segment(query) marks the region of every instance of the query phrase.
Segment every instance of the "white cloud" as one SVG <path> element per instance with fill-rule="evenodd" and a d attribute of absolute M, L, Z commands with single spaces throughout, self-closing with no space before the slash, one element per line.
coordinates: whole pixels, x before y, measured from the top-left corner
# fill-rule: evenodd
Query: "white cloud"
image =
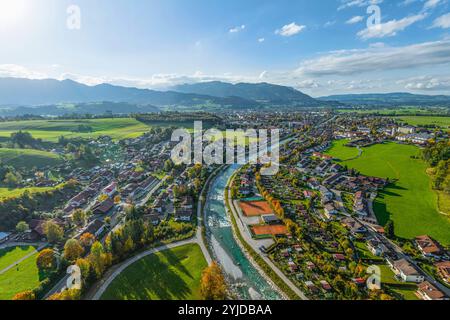
<path fill-rule="evenodd" d="M 314 59 L 303 61 L 300 67 L 294 72 L 298 75 L 303 76 L 315 77 L 331 75 L 335 76 L 340 75 L 349 75 L 360 74 L 364 72 L 385 71 L 400 69 L 409 69 L 424 66 L 440 65 L 450 63 L 450 41 L 443 41 L 429 42 L 400 47 L 372 48 L 364 49 L 335 51 Z"/>
<path fill-rule="evenodd" d="M 434 20 L 432 27 L 435 28 L 441 28 L 443 29 L 450 28 L 450 13 L 448 13 L 446 14 L 441 16 Z"/>
<path fill-rule="evenodd" d="M 422 20 L 427 17 L 427 13 L 422 13 L 415 15 L 411 16 L 398 20 L 395 19 L 390 21 L 369 27 L 361 31 L 357 34 L 360 38 L 365 40 L 373 38 L 378 38 L 391 37 L 396 35 L 400 31 L 404 30 L 411 25 L 417 22 Z"/>
<path fill-rule="evenodd" d="M 302 81 L 301 81 L 298 83 L 297 83 L 296 87 L 300 89 L 312 89 L 319 88 L 321 85 L 316 81 L 312 79 L 307 79 Z"/>
<path fill-rule="evenodd" d="M 43 79 L 48 78 L 48 75 L 44 73 L 28 69 L 26 67 L 14 64 L 1 64 L 0 67 L 0 77 L 14 77 L 18 78 L 39 79 Z"/>
<path fill-rule="evenodd" d="M 262 80 L 263 79 L 265 78 L 268 72 L 266 70 L 262 72 L 261 73 L 258 78 Z"/>
<path fill-rule="evenodd" d="M 261 43 L 265 42 L 265 38 L 260 38 L 259 37 L 258 42 Z"/>
<path fill-rule="evenodd" d="M 303 31 L 306 27 L 305 25 L 299 25 L 294 22 L 292 23 L 284 26 L 280 29 L 278 31 L 277 29 L 275 33 L 285 37 L 288 37 L 293 36 Z"/>
<path fill-rule="evenodd" d="M 342 0 L 342 5 L 338 7 L 338 11 L 341 10 L 348 8 L 357 7 L 367 7 L 371 5 L 375 5 L 380 4 L 385 0 Z"/>
<path fill-rule="evenodd" d="M 237 33 L 241 31 L 245 30 L 246 26 L 244 25 L 240 25 L 242 26 L 237 26 L 229 30 L 229 33 Z"/>
<path fill-rule="evenodd" d="M 397 81 L 397 84 L 403 85 L 405 89 L 412 90 L 430 91 L 437 90 L 450 90 L 450 77 L 428 76 L 419 76 L 421 77 L 416 77 Z"/>
<path fill-rule="evenodd" d="M 444 2 L 443 0 L 427 0 L 424 5 L 424 10 L 427 10 L 432 9 L 436 7 Z"/>
<path fill-rule="evenodd" d="M 346 21 L 346 24 L 355 24 L 360 22 L 364 20 L 364 17 L 362 16 L 355 16 Z"/>

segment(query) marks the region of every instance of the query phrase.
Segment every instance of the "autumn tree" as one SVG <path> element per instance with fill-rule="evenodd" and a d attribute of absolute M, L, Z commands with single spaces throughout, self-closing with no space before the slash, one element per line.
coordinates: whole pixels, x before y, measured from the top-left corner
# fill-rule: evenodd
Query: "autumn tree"
<path fill-rule="evenodd" d="M 81 296 L 81 291 L 76 289 L 68 289 L 70 290 L 65 290 L 61 292 L 56 293 L 50 296 L 47 300 L 80 300 Z"/>
<path fill-rule="evenodd" d="M 203 271 L 201 281 L 201 288 L 200 288 L 202 296 L 205 300 L 223 300 L 226 298 L 227 294 L 225 279 L 221 270 L 217 263 L 213 262 L 212 264 Z"/>
<path fill-rule="evenodd" d="M 56 264 L 56 260 L 54 252 L 52 249 L 43 249 L 38 255 L 36 262 L 38 269 L 43 270 L 50 270 L 54 268 Z"/>
<path fill-rule="evenodd" d="M 72 262 L 81 257 L 81 256 L 84 252 L 84 250 L 79 241 L 75 239 L 69 239 L 66 243 L 64 247 L 64 258 L 67 260 Z"/>
<path fill-rule="evenodd" d="M 84 248 L 88 248 L 92 246 L 92 245 L 95 241 L 95 236 L 90 233 L 84 233 L 80 238 L 80 243 Z"/>
<path fill-rule="evenodd" d="M 98 241 L 93 244 L 91 248 L 91 252 L 88 257 L 89 262 L 90 262 L 95 273 L 97 277 L 99 279 L 109 265 L 110 267 L 112 261 L 111 254 L 105 252 L 103 245 L 99 242 Z"/>
<path fill-rule="evenodd" d="M 46 221 L 43 226 L 44 234 L 46 235 L 47 239 L 50 243 L 57 243 L 61 241 L 64 235 L 64 231 L 63 231 L 62 227 L 61 227 L 52 221 Z"/>
<path fill-rule="evenodd" d="M 30 290 L 26 290 L 28 291 L 21 292 L 16 294 L 12 299 L 13 300 L 36 300 L 36 297 L 34 292 Z"/>

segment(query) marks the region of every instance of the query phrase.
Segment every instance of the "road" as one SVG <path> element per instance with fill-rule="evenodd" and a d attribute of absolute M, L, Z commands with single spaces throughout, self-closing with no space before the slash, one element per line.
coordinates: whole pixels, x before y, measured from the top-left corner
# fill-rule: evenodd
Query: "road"
<path fill-rule="evenodd" d="M 206 260 L 208 265 L 212 263 L 212 259 L 203 240 L 202 234 L 203 232 L 203 214 L 202 200 L 208 188 L 210 180 L 212 179 L 216 172 L 214 172 L 208 178 L 200 194 L 197 206 L 197 228 L 195 236 L 193 238 L 150 249 L 131 258 L 111 268 L 106 273 L 104 277 L 91 288 L 89 293 L 85 297 L 86 300 L 99 300 L 105 291 L 118 275 L 119 275 L 128 267 L 134 263 L 147 256 L 158 252 L 189 244 L 195 244 L 199 245 Z"/>
<path fill-rule="evenodd" d="M 255 240 L 250 236 L 245 225 L 241 220 L 232 200 L 231 194 L 231 190 L 228 188 L 228 204 L 236 220 L 239 231 L 247 244 L 251 245 L 255 252 L 258 252 L 259 250 Z M 298 287 L 294 285 L 288 277 L 282 272 L 279 269 L 268 257 L 264 255 L 260 255 L 264 260 L 272 269 L 285 283 L 287 285 L 303 300 L 309 300 L 306 296 Z M 258 267 L 259 271 L 261 269 Z"/>

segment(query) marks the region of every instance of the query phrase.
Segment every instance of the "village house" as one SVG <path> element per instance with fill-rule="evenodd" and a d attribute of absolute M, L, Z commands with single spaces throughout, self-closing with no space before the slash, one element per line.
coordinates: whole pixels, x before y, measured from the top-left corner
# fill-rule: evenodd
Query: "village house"
<path fill-rule="evenodd" d="M 99 214 L 103 215 L 108 213 L 114 206 L 114 202 L 111 198 L 107 198 L 107 199 L 101 202 L 97 202 L 93 207 L 92 210 L 93 214 Z"/>
<path fill-rule="evenodd" d="M 377 256 L 383 256 L 388 250 L 386 247 L 386 246 L 376 239 L 370 239 L 367 243 L 369 251 L 374 255 Z"/>
<path fill-rule="evenodd" d="M 450 284 L 450 261 L 447 261 L 443 262 L 439 262 L 435 264 L 436 269 L 437 267 L 437 272 L 438 274 L 445 283 Z"/>
<path fill-rule="evenodd" d="M 419 236 L 415 238 L 415 241 L 416 245 L 424 257 L 431 258 L 439 258 L 442 254 L 443 253 L 438 243 L 426 235 L 422 235 L 424 236 Z"/>
<path fill-rule="evenodd" d="M 347 217 L 341 220 L 342 224 L 348 228 L 353 236 L 359 235 L 363 235 L 367 233 L 367 228 L 359 222 L 354 219 L 355 218 L 349 217 Z"/>
<path fill-rule="evenodd" d="M 112 182 L 112 183 L 103 189 L 103 193 L 107 195 L 108 197 L 112 198 L 117 192 L 117 184 L 116 182 Z"/>
<path fill-rule="evenodd" d="M 405 259 L 401 259 L 396 261 L 393 261 L 389 259 L 386 259 L 393 272 L 404 282 L 407 282 L 420 283 L 424 281 L 424 276 L 420 274 L 414 266 Z"/>
<path fill-rule="evenodd" d="M 443 292 L 437 289 L 437 288 L 427 281 L 423 281 L 425 282 L 420 283 L 417 290 L 416 295 L 423 300 L 448 300 L 448 299 Z"/>

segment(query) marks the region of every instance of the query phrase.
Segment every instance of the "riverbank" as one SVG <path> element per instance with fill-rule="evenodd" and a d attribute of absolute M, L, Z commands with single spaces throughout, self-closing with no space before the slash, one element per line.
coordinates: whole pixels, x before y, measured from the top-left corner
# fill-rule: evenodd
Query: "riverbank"
<path fill-rule="evenodd" d="M 291 300 L 301 300 L 299 299 L 307 300 L 306 296 L 297 288 L 294 289 L 290 287 L 264 259 L 264 258 L 260 256 L 244 238 L 240 230 L 236 220 L 237 218 L 229 203 L 230 197 L 229 187 L 235 177 L 236 171 L 230 178 L 227 183 L 227 187 L 225 189 L 224 200 L 224 204 L 227 210 L 227 212 L 232 222 L 233 234 L 237 243 L 250 262 L 254 267 L 266 280 L 283 298 Z"/>

